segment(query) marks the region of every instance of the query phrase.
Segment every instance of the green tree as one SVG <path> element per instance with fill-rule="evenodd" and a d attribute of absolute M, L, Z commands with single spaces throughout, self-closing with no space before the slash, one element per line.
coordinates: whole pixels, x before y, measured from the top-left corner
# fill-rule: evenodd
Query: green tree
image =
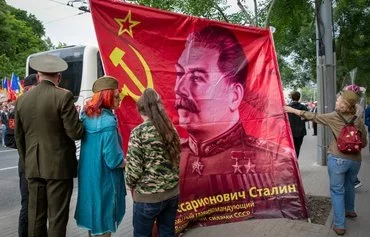
<path fill-rule="evenodd" d="M 315 88 L 311 88 L 306 86 L 301 88 L 301 101 L 306 102 L 312 102 L 318 99 L 316 99 L 317 93 L 317 89 Z"/>
<path fill-rule="evenodd" d="M 275 46 L 279 60 L 279 64 L 281 75 L 284 85 L 296 87 L 302 87 L 306 85 L 311 81 L 315 81 L 316 75 L 315 33 L 314 14 L 314 7 L 308 0 L 297 0 L 293 1 L 287 0 L 277 0 L 271 10 L 269 18 L 270 19 L 269 24 L 276 28 L 274 35 Z M 266 11 L 261 13 L 260 19 L 266 19 Z"/>
<path fill-rule="evenodd" d="M 42 51 L 47 50 L 49 45 L 41 38 L 45 35 L 43 24 L 33 16 L 22 10 L 16 9 L 6 4 L 4 0 L 0 0 L 0 24 L 3 27 L 0 27 L 0 78 L 7 76 L 9 77 L 13 71 L 14 72 L 21 77 L 25 74 L 25 63 L 27 58 L 30 54 Z"/>
<path fill-rule="evenodd" d="M 336 2 L 334 14 L 336 33 L 337 36 L 336 41 L 337 63 L 337 84 L 339 89 L 345 85 L 351 83 L 350 71 L 357 68 L 357 73 L 355 79 L 355 83 L 367 88 L 367 94 L 369 97 L 370 83 L 370 63 L 369 65 L 370 56 L 370 0 L 342 0 Z"/>
<path fill-rule="evenodd" d="M 134 2 L 138 4 L 169 11 L 195 16 L 207 18 L 217 20 L 229 21 L 228 17 L 224 12 L 229 6 L 226 5 L 226 0 L 185 0 L 181 1 L 175 0 L 166 0 L 162 1 L 154 0 L 132 0 L 128 2 Z"/>
<path fill-rule="evenodd" d="M 44 26 L 42 24 L 33 14 L 29 14 L 25 11 L 20 9 L 10 8 L 9 7 L 9 12 L 16 17 L 16 19 L 26 22 L 27 26 L 31 27 L 33 32 L 40 37 L 40 38 L 44 36 L 45 34 Z"/>

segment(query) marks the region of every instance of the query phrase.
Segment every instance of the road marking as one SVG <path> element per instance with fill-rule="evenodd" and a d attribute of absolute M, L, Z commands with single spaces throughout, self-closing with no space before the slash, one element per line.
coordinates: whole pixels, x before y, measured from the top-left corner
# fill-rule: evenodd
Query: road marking
<path fill-rule="evenodd" d="M 18 168 L 18 166 L 14 166 L 12 167 L 0 168 L 0 171 L 8 170 Z"/>
<path fill-rule="evenodd" d="M 7 152 L 17 151 L 13 149 L 10 150 L 4 150 L 0 151 L 0 153 Z"/>

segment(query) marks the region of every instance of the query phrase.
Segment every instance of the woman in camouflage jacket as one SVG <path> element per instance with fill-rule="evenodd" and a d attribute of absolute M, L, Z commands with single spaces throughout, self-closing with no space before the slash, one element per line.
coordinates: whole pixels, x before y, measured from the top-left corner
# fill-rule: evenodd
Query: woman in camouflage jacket
<path fill-rule="evenodd" d="M 160 237 L 171 237 L 175 236 L 175 219 L 178 202 L 179 188 L 178 189 L 179 178 L 180 140 L 175 128 L 166 114 L 159 96 L 153 89 L 146 89 L 140 98 L 137 103 L 138 110 L 141 116 L 144 121 L 134 129 L 131 133 L 128 147 L 126 169 L 126 183 L 132 189 L 133 193 L 134 206 L 133 215 L 134 237 L 151 236 L 152 228 L 156 219 Z"/>

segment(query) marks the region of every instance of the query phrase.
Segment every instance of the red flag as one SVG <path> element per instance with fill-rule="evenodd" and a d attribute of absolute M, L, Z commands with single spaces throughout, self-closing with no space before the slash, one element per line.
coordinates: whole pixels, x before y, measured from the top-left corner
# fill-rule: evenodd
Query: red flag
<path fill-rule="evenodd" d="M 287 117 L 283 110 L 284 99 L 272 37 L 269 30 L 251 27 L 247 27 L 192 17 L 111 0 L 90 0 L 91 11 L 100 50 L 106 73 L 117 78 L 122 89 L 123 102 L 116 112 L 126 149 L 130 130 L 141 122 L 134 103 L 146 87 L 154 88 L 161 96 L 167 112 L 171 117 L 183 140 L 181 153 L 180 176 L 180 200 L 175 229 L 180 232 L 191 225 L 211 225 L 220 223 L 240 221 L 252 218 L 262 218 L 285 217 L 295 219 L 308 218 L 304 194 Z"/>
<path fill-rule="evenodd" d="M 8 92 L 8 99 L 12 101 L 15 101 L 17 98 L 16 92 L 14 91 L 10 88 Z"/>

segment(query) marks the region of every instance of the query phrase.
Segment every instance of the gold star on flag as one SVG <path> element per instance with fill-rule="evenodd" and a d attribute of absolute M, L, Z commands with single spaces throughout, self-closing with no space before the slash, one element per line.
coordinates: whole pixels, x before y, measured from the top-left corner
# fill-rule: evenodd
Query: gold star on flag
<path fill-rule="evenodd" d="M 120 27 L 118 32 L 118 36 L 120 36 L 124 33 L 126 33 L 133 38 L 133 35 L 132 28 L 140 23 L 139 21 L 135 21 L 131 19 L 131 12 L 130 10 L 124 19 L 118 18 L 114 18 L 114 19 L 118 24 Z"/>

